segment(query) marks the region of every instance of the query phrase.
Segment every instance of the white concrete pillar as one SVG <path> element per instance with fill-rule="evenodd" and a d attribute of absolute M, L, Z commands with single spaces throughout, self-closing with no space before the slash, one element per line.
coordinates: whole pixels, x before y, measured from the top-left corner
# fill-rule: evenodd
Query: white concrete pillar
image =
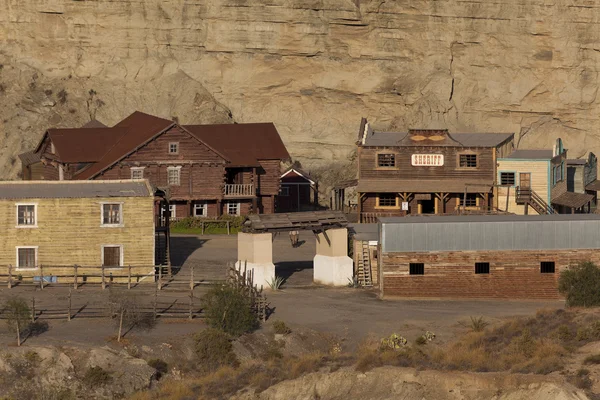
<path fill-rule="evenodd" d="M 353 277 L 353 261 L 348 255 L 348 232 L 346 228 L 330 229 L 317 235 L 316 255 L 314 258 L 314 283 L 333 286 L 346 286 Z"/>
<path fill-rule="evenodd" d="M 235 265 L 237 269 L 243 272 L 245 267 L 247 271 L 252 271 L 254 278 L 254 284 L 259 288 L 263 287 L 269 289 L 268 283 L 272 281 L 275 277 L 275 266 L 272 259 L 273 250 L 272 249 L 272 233 L 246 233 L 240 232 L 238 235 L 238 260 Z"/>

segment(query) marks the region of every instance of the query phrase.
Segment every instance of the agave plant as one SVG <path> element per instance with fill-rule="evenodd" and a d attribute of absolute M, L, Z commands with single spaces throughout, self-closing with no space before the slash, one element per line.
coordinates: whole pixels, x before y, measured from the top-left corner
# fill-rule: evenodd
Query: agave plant
<path fill-rule="evenodd" d="M 270 280 L 272 281 L 267 281 L 268 284 L 271 290 L 277 291 L 281 290 L 281 285 L 283 284 L 284 280 L 282 277 L 274 277 Z"/>

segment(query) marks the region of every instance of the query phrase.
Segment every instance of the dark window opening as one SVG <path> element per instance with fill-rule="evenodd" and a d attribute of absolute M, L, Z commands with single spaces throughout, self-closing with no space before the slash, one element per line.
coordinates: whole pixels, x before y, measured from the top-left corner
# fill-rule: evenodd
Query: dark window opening
<path fill-rule="evenodd" d="M 409 266 L 409 271 L 410 275 L 424 275 L 424 263 L 410 263 Z"/>
<path fill-rule="evenodd" d="M 477 155 L 473 154 L 461 154 L 459 157 L 459 165 L 460 167 L 469 168 L 476 168 L 477 166 Z"/>
<path fill-rule="evenodd" d="M 475 263 L 475 274 L 489 274 L 490 272 L 490 264 L 486 262 L 482 263 L 481 262 L 479 263 Z"/>
<path fill-rule="evenodd" d="M 397 205 L 396 199 L 396 194 L 392 193 L 382 193 L 378 195 L 378 206 L 381 207 L 396 207 Z"/>
<path fill-rule="evenodd" d="M 383 153 L 377 155 L 378 163 L 378 167 L 395 167 L 396 163 L 395 162 L 395 154 L 387 154 Z"/>
<path fill-rule="evenodd" d="M 515 173 L 511 172 L 502 172 L 500 175 L 500 184 L 506 186 L 514 186 L 515 184 Z"/>
<path fill-rule="evenodd" d="M 461 194 L 460 199 L 460 204 L 461 206 L 470 207 L 476 207 L 477 203 L 477 194 L 473 193 L 467 193 L 466 197 L 466 201 L 465 202 L 464 195 L 465 194 Z"/>
<path fill-rule="evenodd" d="M 555 273 L 555 262 L 541 262 L 540 269 L 541 273 Z"/>
<path fill-rule="evenodd" d="M 107 247 L 109 246 L 103 248 L 104 255 L 103 256 L 103 266 L 108 267 L 117 267 L 121 265 L 121 261 L 120 247 L 113 246 Z"/>

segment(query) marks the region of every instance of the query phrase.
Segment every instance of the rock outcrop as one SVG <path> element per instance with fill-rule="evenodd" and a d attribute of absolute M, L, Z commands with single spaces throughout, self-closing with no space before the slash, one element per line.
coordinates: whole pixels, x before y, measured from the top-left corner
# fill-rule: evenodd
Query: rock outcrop
<path fill-rule="evenodd" d="M 447 127 L 451 130 L 516 132 L 520 147 L 551 146 L 556 137 L 562 137 L 574 158 L 590 150 L 600 152 L 599 135 L 596 131 L 600 108 L 597 97 L 600 32 L 594 28 L 600 20 L 600 5 L 593 1 L 500 0 L 496 1 L 417 0 L 407 1 L 371 0 L 82 0 L 0 0 L 0 168 L 3 178 L 15 177 L 19 168 L 15 155 L 35 143 L 46 128 L 54 126 L 77 126 L 94 117 L 110 125 L 136 109 L 189 123 L 274 121 L 291 153 L 306 165 L 346 159 L 352 151 L 361 116 L 369 117 L 376 129 L 406 129 L 410 127 Z"/>

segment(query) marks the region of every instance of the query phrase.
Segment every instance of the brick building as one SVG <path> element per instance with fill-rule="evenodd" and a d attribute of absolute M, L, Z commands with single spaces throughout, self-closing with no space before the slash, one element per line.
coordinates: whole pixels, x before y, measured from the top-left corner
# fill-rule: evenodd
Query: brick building
<path fill-rule="evenodd" d="M 556 215 L 439 216 L 404 218 L 381 218 L 379 224 L 378 282 L 381 297 L 464 298 L 536 299 L 560 299 L 557 283 L 560 273 L 571 266 L 583 261 L 600 263 L 600 215 L 594 214 Z"/>
<path fill-rule="evenodd" d="M 274 125 L 270 123 L 199 125 L 184 126 L 172 121 L 139 112 L 135 112 L 110 128 L 96 122 L 74 129 L 48 129 L 35 149 L 22 155 L 24 180 L 67 180 L 148 179 L 153 186 L 166 192 L 170 203 L 172 219 L 190 216 L 204 217 L 215 217 L 223 214 L 244 215 L 250 212 L 271 213 L 275 211 L 275 199 L 280 190 L 280 162 L 290 157 Z"/>

